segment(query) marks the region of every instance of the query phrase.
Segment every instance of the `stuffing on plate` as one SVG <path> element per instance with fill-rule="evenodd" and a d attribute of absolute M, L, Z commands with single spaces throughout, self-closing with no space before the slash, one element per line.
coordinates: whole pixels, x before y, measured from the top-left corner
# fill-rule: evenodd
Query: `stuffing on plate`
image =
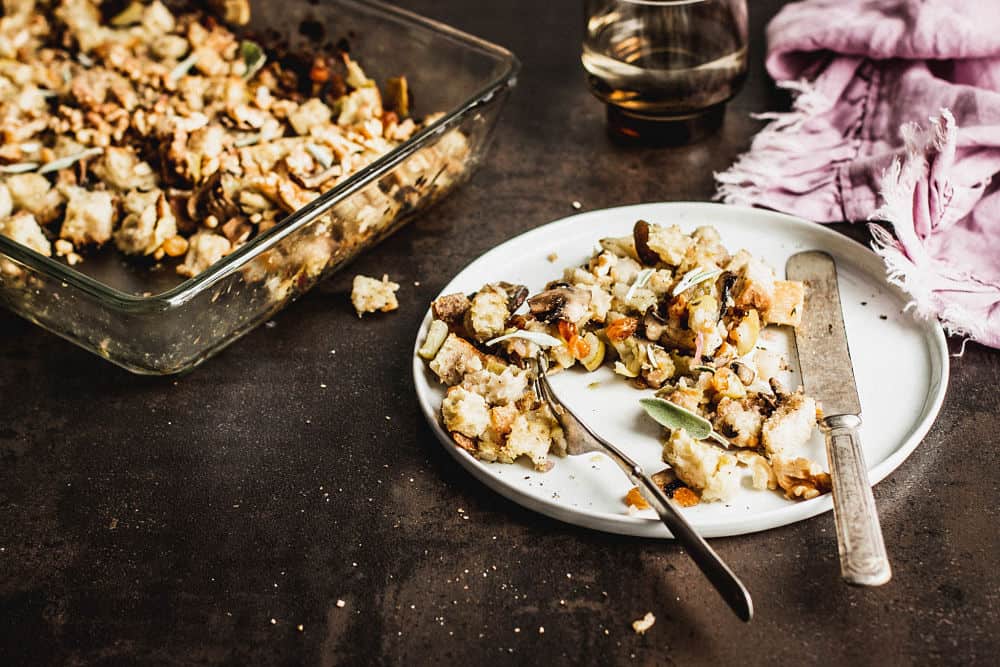
<path fill-rule="evenodd" d="M 759 345 L 761 330 L 770 325 L 798 326 L 802 318 L 804 284 L 778 279 L 770 266 L 744 250 L 730 254 L 713 227 L 702 226 L 692 232 L 639 220 L 630 236 L 604 239 L 585 264 L 570 267 L 533 297 L 524 286 L 501 282 L 486 284 L 477 293 L 440 296 L 431 306 L 433 318 L 419 353 L 447 389 L 441 408 L 442 423 L 458 445 L 482 460 L 510 463 L 524 455 L 539 470 L 547 470 L 567 448 L 560 424 L 533 392 L 524 359 L 545 354 L 552 372 L 580 366 L 590 372 L 607 363 L 623 379 L 707 420 L 732 444 L 728 449 L 711 440 L 698 440 L 682 428 L 665 431 L 662 459 L 672 468 L 658 482 L 678 503 L 689 506 L 696 493 L 702 502 L 728 500 L 739 487 L 745 469 L 755 489 L 783 491 L 788 499 L 808 499 L 830 490 L 830 476 L 800 453 L 816 427 L 819 406 L 801 390 L 787 391 L 775 377 L 786 367 L 783 358 Z M 641 494 L 631 492 L 625 501 L 631 508 L 644 509 Z"/>
<path fill-rule="evenodd" d="M 127 3 L 116 16 L 104 16 L 108 4 L 92 0 L 5 0 L 0 27 L 0 116 L 4 133 L 0 147 L 0 232 L 48 257 L 54 254 L 75 265 L 97 246 L 112 245 L 124 255 L 170 261 L 180 275 L 191 278 L 414 135 L 424 124 L 410 117 L 406 78 L 396 76 L 379 87 L 344 50 L 291 53 L 264 50 L 192 4 L 192 11 L 176 14 L 159 1 Z M 425 169 L 414 163 L 376 191 L 365 192 L 332 212 L 355 223 L 358 238 L 375 232 L 394 218 L 427 179 L 427 171 L 446 172 L 441 164 L 466 152 L 464 137 L 455 134 L 422 156 Z M 325 237 L 287 261 L 322 270 L 335 249 Z M 213 3 L 229 23 L 243 26 L 249 19 L 248 0 L 222 0 Z"/>

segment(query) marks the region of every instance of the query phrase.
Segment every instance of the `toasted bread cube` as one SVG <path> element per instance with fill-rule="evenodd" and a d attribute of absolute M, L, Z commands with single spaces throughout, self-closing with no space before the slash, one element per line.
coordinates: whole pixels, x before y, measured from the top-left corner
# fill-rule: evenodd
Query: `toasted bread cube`
<path fill-rule="evenodd" d="M 448 431 L 460 433 L 470 438 L 475 438 L 481 435 L 490 424 L 490 416 L 486 401 L 482 396 L 459 387 L 451 387 L 443 400 L 441 410 L 444 424 Z"/>
<path fill-rule="evenodd" d="M 751 399 L 736 400 L 730 397 L 725 397 L 718 401 L 715 418 L 713 424 L 715 429 L 724 435 L 737 446 L 746 447 L 756 447 L 759 441 L 764 418 L 760 411 Z"/>
<path fill-rule="evenodd" d="M 762 441 L 769 456 L 779 455 L 790 456 L 807 442 L 811 436 L 817 420 L 816 403 L 813 398 L 805 396 L 800 390 L 784 400 L 778 408 L 762 425 Z"/>
<path fill-rule="evenodd" d="M 65 218 L 60 231 L 60 237 L 68 240 L 79 246 L 89 243 L 102 244 L 112 238 L 115 213 L 113 200 L 110 193 L 103 191 L 91 191 L 75 186 L 69 186 Z"/>
<path fill-rule="evenodd" d="M 462 385 L 465 389 L 481 395 L 492 405 L 503 405 L 515 402 L 523 395 L 527 388 L 528 382 L 528 374 L 517 367 L 507 365 L 498 373 L 486 369 L 465 375 Z"/>
<path fill-rule="evenodd" d="M 735 305 L 740 308 L 746 310 L 753 308 L 765 312 L 770 308 L 774 299 L 775 283 L 774 270 L 762 260 L 754 257 L 742 249 L 731 259 L 726 270 L 736 272 L 739 277 L 734 291 Z"/>
<path fill-rule="evenodd" d="M 508 297 L 503 291 L 491 285 L 487 285 L 477 292 L 472 299 L 465 318 L 466 327 L 478 341 L 482 342 L 498 336 L 504 332 L 505 324 L 510 314 L 507 307 Z"/>
<path fill-rule="evenodd" d="M 676 429 L 665 444 L 663 451 L 663 460 L 671 466 L 679 479 L 692 488 L 700 490 L 702 501 L 726 500 L 734 494 L 739 484 L 739 477 L 736 473 L 736 460 L 718 447 L 694 439 L 682 429 Z"/>
<path fill-rule="evenodd" d="M 22 211 L 6 219 L 0 219 L 0 234 L 8 237 L 48 257 L 52 254 L 51 244 L 44 234 L 33 215 L 26 211 Z"/>
<path fill-rule="evenodd" d="M 537 470 L 543 471 L 548 470 L 551 464 L 548 459 L 548 454 L 553 442 L 553 432 L 559 427 L 546 412 L 541 409 L 517 416 L 512 424 L 505 448 L 513 459 L 517 459 L 520 455 L 528 456 Z"/>
<path fill-rule="evenodd" d="M 693 241 L 691 237 L 686 234 L 676 225 L 665 226 L 653 224 L 649 226 L 649 235 L 647 244 L 660 258 L 667 265 L 676 266 L 681 263 Z"/>
<path fill-rule="evenodd" d="M 440 297 L 431 303 L 431 307 L 435 318 L 448 322 L 457 322 L 461 321 L 471 304 L 470 300 L 462 293 L 456 293 Z"/>
<path fill-rule="evenodd" d="M 467 341 L 453 334 L 449 334 L 433 359 L 429 364 L 432 371 L 437 374 L 441 381 L 451 386 L 461 383 L 466 373 L 473 373 L 483 369 L 483 362 L 481 353 Z"/>
<path fill-rule="evenodd" d="M 774 294 L 770 308 L 765 312 L 765 319 L 769 324 L 788 325 L 797 328 L 801 322 L 804 301 L 805 289 L 804 284 L 799 281 L 789 281 L 779 280 L 774 282 Z"/>

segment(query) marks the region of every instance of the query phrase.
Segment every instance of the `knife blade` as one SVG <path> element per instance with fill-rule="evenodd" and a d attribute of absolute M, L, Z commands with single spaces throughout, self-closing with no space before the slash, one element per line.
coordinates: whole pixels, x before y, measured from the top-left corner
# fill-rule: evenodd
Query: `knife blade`
<path fill-rule="evenodd" d="M 824 433 L 832 480 L 834 515 L 837 532 L 842 576 L 848 583 L 865 586 L 878 586 L 890 581 L 891 570 L 867 472 L 859 434 L 861 410 L 842 313 L 835 261 L 823 251 L 805 251 L 792 256 L 785 265 L 788 280 L 802 281 L 805 286 L 804 310 L 800 325 L 794 330 L 796 347 L 803 384 L 807 393 L 819 401 L 824 414 L 819 424 Z"/>

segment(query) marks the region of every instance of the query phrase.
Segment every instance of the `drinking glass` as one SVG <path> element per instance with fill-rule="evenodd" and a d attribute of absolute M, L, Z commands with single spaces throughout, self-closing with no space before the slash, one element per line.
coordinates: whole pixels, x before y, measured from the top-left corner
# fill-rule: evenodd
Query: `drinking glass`
<path fill-rule="evenodd" d="M 608 130 L 616 138 L 652 144 L 683 144 L 700 138 L 718 129 L 723 121 L 726 102 L 739 91 L 747 73 L 747 6 L 745 0 L 584 0 L 586 22 L 582 58 L 591 92 L 607 105 Z"/>

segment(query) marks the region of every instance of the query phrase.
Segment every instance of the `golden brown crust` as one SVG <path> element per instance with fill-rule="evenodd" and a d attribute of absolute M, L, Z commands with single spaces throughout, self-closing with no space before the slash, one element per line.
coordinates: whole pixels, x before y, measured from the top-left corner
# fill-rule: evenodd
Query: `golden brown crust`
<path fill-rule="evenodd" d="M 475 440 L 457 432 L 450 433 L 452 438 L 459 447 L 472 454 L 475 455 L 477 451 L 476 443 Z"/>
<path fill-rule="evenodd" d="M 443 296 L 433 301 L 431 305 L 432 311 L 436 319 L 451 323 L 456 322 L 461 322 L 465 314 L 471 306 L 471 302 L 465 294 L 458 293 Z"/>

